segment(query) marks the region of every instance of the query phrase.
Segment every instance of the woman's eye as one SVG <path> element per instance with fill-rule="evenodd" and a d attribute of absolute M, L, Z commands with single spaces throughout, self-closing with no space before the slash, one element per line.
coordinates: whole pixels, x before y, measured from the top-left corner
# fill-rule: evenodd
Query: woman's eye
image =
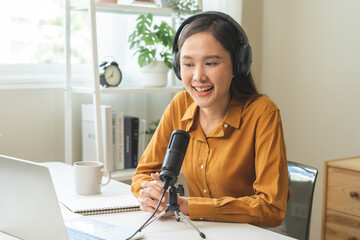
<path fill-rule="evenodd" d="M 206 66 L 215 66 L 219 63 L 215 62 L 208 62 L 207 61 Z"/>
<path fill-rule="evenodd" d="M 184 63 L 184 66 L 189 67 L 193 67 L 195 65 L 191 63 Z"/>

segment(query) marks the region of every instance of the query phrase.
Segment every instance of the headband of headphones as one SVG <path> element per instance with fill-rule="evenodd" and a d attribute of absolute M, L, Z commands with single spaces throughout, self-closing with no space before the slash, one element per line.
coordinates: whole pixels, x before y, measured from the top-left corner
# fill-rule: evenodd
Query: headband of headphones
<path fill-rule="evenodd" d="M 195 20 L 199 18 L 206 17 L 212 17 L 230 23 L 239 33 L 241 37 L 238 44 L 236 52 L 234 56 L 234 76 L 248 75 L 252 61 L 252 53 L 251 48 L 249 44 L 247 36 L 245 32 L 241 26 L 231 17 L 223 12 L 211 11 L 207 11 L 205 12 L 201 12 L 197 14 L 191 16 L 182 22 L 177 31 L 174 37 L 173 45 L 172 49 L 173 53 L 173 68 L 175 73 L 177 77 L 181 80 L 180 67 L 178 57 L 179 48 L 178 43 L 179 37 L 183 29 L 189 24 Z"/>

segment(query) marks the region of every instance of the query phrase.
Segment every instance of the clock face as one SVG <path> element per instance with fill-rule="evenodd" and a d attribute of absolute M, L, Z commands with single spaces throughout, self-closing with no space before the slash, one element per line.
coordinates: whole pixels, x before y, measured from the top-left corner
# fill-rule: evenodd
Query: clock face
<path fill-rule="evenodd" d="M 111 86 L 116 86 L 121 82 L 121 78 L 122 78 L 120 69 L 116 66 L 115 65 L 111 65 L 105 69 L 104 77 L 107 84 Z"/>

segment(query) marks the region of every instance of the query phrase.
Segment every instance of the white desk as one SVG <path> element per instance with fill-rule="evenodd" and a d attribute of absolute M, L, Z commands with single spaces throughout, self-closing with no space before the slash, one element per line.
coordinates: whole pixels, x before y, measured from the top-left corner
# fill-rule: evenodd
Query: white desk
<path fill-rule="evenodd" d="M 207 240 L 224 239 L 250 239 L 254 240 L 259 239 L 275 240 L 288 239 L 293 239 L 249 224 L 235 223 L 226 223 L 203 221 L 192 221 L 194 225 L 198 227 L 206 236 Z M 177 222 L 173 216 L 166 218 L 161 218 L 153 222 L 142 231 L 145 235 L 145 239 L 156 239 L 156 240 L 168 238 L 173 240 L 176 239 L 202 239 L 194 229 L 183 220 Z M 50 162 L 52 163 L 43 163 L 49 168 L 59 200 L 73 196 L 75 196 L 74 182 L 72 166 L 61 163 Z M 150 213 L 138 211 L 134 212 L 127 212 L 114 214 L 94 215 L 89 217 L 116 225 L 123 226 L 127 226 L 136 229 L 140 227 L 149 217 Z M 109 185 L 102 188 L 102 194 L 111 194 L 123 192 L 130 193 L 130 186 L 123 183 L 112 180 Z M 0 239 L 17 239 L 0 232 Z M 66 218 L 67 212 L 64 212 L 64 218 Z M 69 211 L 63 208 L 62 211 Z"/>

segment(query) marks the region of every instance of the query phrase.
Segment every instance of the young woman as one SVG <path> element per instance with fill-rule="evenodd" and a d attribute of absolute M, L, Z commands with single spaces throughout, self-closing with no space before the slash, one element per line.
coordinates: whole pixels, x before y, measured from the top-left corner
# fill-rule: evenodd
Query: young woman
<path fill-rule="evenodd" d="M 181 25 L 175 37 L 173 50 L 175 58 L 174 67 L 175 73 L 182 80 L 186 90 L 176 95 L 167 108 L 154 135 L 140 161 L 132 180 L 131 190 L 138 198 L 143 211 L 153 212 L 161 196 L 163 183 L 158 178 L 171 134 L 176 128 L 189 132 L 190 140 L 183 163 L 182 169 L 188 185 L 189 197 L 177 197 L 180 211 L 194 220 L 198 219 L 202 220 L 251 223 L 255 225 L 272 227 L 280 225 L 284 218 L 289 191 L 286 154 L 280 113 L 276 105 L 266 96 L 258 94 L 250 73 L 251 57 L 251 49 L 247 42 L 247 37 L 239 25 L 227 15 L 219 12 L 203 12 L 188 19 Z M 167 198 L 164 198 L 157 213 L 166 209 Z"/>

